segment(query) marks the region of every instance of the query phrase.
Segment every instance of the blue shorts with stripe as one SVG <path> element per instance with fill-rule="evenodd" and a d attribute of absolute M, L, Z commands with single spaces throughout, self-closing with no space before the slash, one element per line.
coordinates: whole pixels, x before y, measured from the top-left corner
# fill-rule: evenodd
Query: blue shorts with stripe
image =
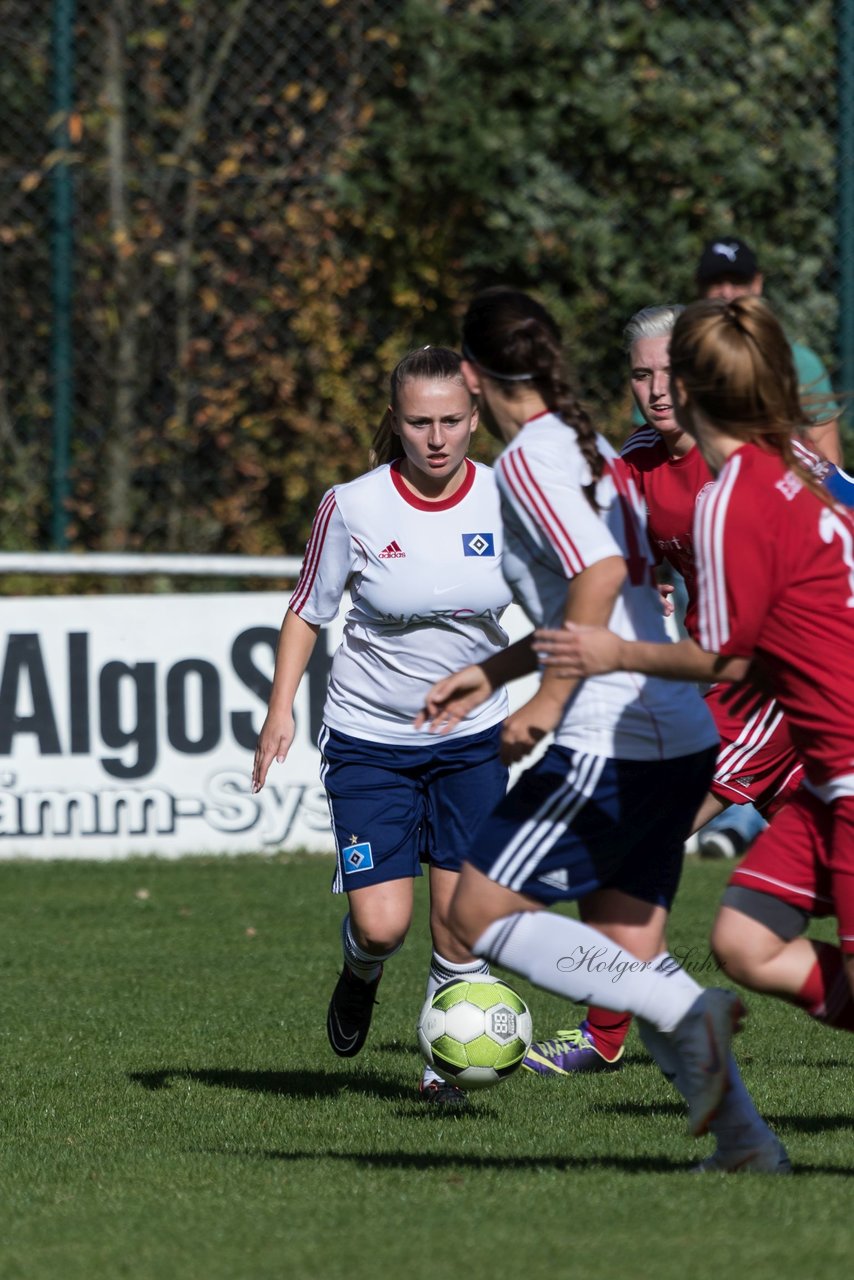
<path fill-rule="evenodd" d="M 499 759 L 500 723 L 476 734 L 450 738 L 425 734 L 419 742 L 407 745 L 366 742 L 324 726 L 318 742 L 322 758 L 321 779 L 327 793 L 337 851 L 337 863 L 332 892 L 344 892 L 396 879 L 420 876 L 422 861 L 457 872 L 475 829 L 506 793 L 508 771 Z"/>
<path fill-rule="evenodd" d="M 683 846 L 714 774 L 716 748 L 664 761 L 614 760 L 552 745 L 519 779 L 477 831 L 466 859 L 499 884 L 544 903 L 578 899 L 600 888 L 616 888 L 644 901 L 669 907 L 677 890 L 682 866 Z"/>

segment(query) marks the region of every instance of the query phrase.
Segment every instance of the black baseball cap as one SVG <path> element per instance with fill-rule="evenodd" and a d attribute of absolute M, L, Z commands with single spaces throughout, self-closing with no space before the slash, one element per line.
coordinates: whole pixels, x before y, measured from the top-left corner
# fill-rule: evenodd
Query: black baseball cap
<path fill-rule="evenodd" d="M 744 241 L 731 237 L 721 237 L 708 242 L 703 249 L 696 272 L 696 279 L 701 285 L 723 276 L 739 277 L 748 280 L 752 279 L 759 273 L 759 264 L 754 252 Z"/>

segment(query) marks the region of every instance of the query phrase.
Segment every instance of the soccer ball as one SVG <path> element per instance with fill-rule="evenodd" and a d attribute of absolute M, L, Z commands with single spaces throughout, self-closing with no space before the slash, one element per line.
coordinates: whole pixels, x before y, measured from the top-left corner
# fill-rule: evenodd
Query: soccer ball
<path fill-rule="evenodd" d="M 476 1089 L 496 1084 L 520 1066 L 530 1046 L 532 1038 L 532 1022 L 530 1012 L 521 997 L 500 979 L 486 974 L 469 979 L 453 979 L 440 986 L 422 1008 L 417 1029 L 420 1048 L 427 1063 L 444 1079 L 467 1089 Z"/>

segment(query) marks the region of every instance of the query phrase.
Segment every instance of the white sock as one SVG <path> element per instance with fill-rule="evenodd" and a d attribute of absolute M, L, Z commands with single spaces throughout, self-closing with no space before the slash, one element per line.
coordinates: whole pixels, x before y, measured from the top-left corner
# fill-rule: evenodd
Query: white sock
<path fill-rule="evenodd" d="M 486 961 L 476 958 L 471 961 L 459 964 L 448 961 L 434 949 L 431 956 L 431 962 L 425 992 L 425 1002 L 431 998 L 440 985 L 457 978 L 474 975 L 489 975 L 489 967 Z M 430 1067 L 425 1065 L 422 1075 L 422 1084 L 426 1085 L 432 1082 L 441 1082 L 442 1078 Z"/>
<path fill-rule="evenodd" d="M 344 962 L 355 976 L 368 983 L 373 982 L 380 974 L 383 964 L 400 950 L 402 942 L 383 955 L 378 955 L 365 951 L 355 940 L 352 933 L 349 913 L 343 918 L 341 931 Z"/>
<path fill-rule="evenodd" d="M 659 1031 L 671 1032 L 695 1002 L 703 989 L 675 963 L 643 962 L 594 929 L 574 919 L 544 911 L 517 913 L 493 922 L 474 944 L 472 951 L 524 976 L 536 985 L 583 1005 L 596 1004 L 617 1012 L 628 1011 L 653 1024 Z"/>
<path fill-rule="evenodd" d="M 641 1041 L 652 1059 L 658 1066 L 667 1080 L 677 1089 L 676 1078 L 678 1067 L 678 1058 L 670 1038 L 658 1030 L 647 1021 L 639 1021 L 638 1030 Z"/>
<path fill-rule="evenodd" d="M 454 963 L 447 960 L 434 949 L 431 955 L 431 960 L 425 994 L 425 1001 L 431 998 L 438 987 L 449 981 L 462 977 L 474 975 L 489 975 L 489 964 L 484 960 L 477 957 L 470 961 L 463 963 Z"/>

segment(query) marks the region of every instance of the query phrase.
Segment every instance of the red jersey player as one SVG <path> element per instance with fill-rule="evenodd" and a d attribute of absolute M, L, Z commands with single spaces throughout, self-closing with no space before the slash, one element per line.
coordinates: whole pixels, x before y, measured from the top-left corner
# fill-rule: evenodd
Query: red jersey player
<path fill-rule="evenodd" d="M 669 346 L 671 330 L 682 307 L 659 307 L 642 310 L 631 319 L 625 333 L 634 396 L 649 425 L 633 433 L 622 450 L 622 456 L 647 504 L 649 537 L 655 552 L 682 575 L 687 589 L 686 632 L 697 640 L 697 608 L 696 559 L 693 534 L 694 513 L 700 499 L 714 480 L 702 453 L 675 418 L 669 386 Z M 752 803 L 766 815 L 799 784 L 802 768 L 796 758 L 787 726 L 777 703 L 765 692 L 744 685 L 735 690 L 723 683 L 711 687 L 706 697 L 722 742 L 710 795 L 697 816 L 696 830 L 729 805 Z"/>
<path fill-rule="evenodd" d="M 792 439 L 805 422 L 788 345 L 777 321 L 761 299 L 743 298 L 727 303 L 708 301 L 692 304 L 676 322 L 670 343 L 671 371 L 678 423 L 695 438 L 718 481 L 700 503 L 694 527 L 698 564 L 698 644 L 689 639 L 670 646 L 629 644 L 601 629 L 573 630 L 541 640 L 559 674 L 588 675 L 627 669 L 684 679 L 740 681 L 752 665 L 780 701 L 805 772 L 804 786 L 781 808 L 731 877 L 713 929 L 712 945 L 729 975 L 747 987 L 782 997 L 828 1025 L 854 1031 L 854 677 L 850 661 L 854 646 L 854 519 L 831 499 L 800 462 Z M 804 937 L 809 917 L 830 914 L 838 919 L 838 946 Z"/>
<path fill-rule="evenodd" d="M 687 590 L 686 631 L 697 640 L 697 583 L 693 527 L 695 510 L 704 492 L 713 486 L 713 476 L 700 449 L 676 419 L 670 391 L 669 339 L 682 306 L 647 307 L 634 315 L 625 328 L 625 347 L 629 358 L 632 393 L 646 424 L 633 433 L 623 448 L 621 457 L 647 507 L 647 533 L 657 560 L 668 563 L 682 576 Z M 753 803 L 766 816 L 798 786 L 803 772 L 778 703 L 768 694 L 748 685 L 715 684 L 705 696 L 721 740 L 713 782 L 692 826 L 695 832 L 730 805 Z M 525 1067 L 543 1076 L 570 1072 L 612 1070 L 622 1065 L 623 1047 L 632 1019 L 593 1005 L 578 1029 L 557 1032 L 555 1038 L 534 1043 L 525 1060 Z"/>

